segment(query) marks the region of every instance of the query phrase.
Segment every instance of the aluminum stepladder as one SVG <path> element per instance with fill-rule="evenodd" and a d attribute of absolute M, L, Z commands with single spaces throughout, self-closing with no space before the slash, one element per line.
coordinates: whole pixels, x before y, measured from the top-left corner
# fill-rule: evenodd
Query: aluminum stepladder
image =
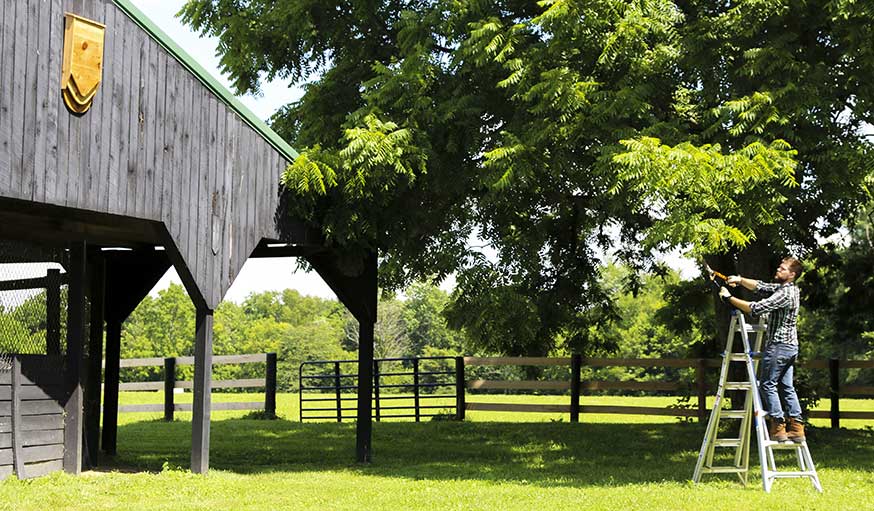
<path fill-rule="evenodd" d="M 734 310 L 724 353 L 717 392 L 693 476 L 693 482 L 698 483 L 704 473 L 736 473 L 744 485 L 748 483 L 751 420 L 755 427 L 764 491 L 768 493 L 777 478 L 795 478 L 808 477 L 819 492 L 823 491 L 811 456 L 806 441 L 799 443 L 780 443 L 770 439 L 756 379 L 757 360 L 753 359 L 753 352 L 759 352 L 767 327 L 762 319 L 758 325 L 749 325 L 740 311 Z M 773 453 L 774 449 L 795 451 L 799 467 L 798 471 L 778 471 Z M 726 390 L 746 391 L 745 405 L 743 410 L 723 410 L 722 405 Z M 740 419 L 738 438 L 717 438 L 720 420 L 724 419 Z M 713 461 L 716 448 L 735 448 L 734 465 L 714 466 Z M 744 364 L 748 381 L 736 382 L 728 381 L 729 367 L 732 362 Z M 742 352 L 734 351 L 736 333 L 740 333 Z M 751 349 L 749 334 L 755 333 L 754 349 Z"/>

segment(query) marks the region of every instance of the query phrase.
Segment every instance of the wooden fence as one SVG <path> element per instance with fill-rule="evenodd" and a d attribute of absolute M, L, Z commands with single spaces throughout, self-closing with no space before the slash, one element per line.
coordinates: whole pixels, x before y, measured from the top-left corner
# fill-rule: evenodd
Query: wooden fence
<path fill-rule="evenodd" d="M 151 412 L 164 411 L 164 420 L 173 421 L 174 411 L 192 411 L 192 404 L 178 404 L 174 402 L 174 388 L 193 389 L 193 381 L 176 381 L 176 367 L 183 365 L 194 365 L 194 357 L 177 357 L 157 358 L 121 359 L 120 368 L 163 366 L 164 380 L 151 382 L 122 382 L 119 386 L 120 391 L 164 391 L 164 404 L 145 404 L 120 406 L 118 412 Z M 211 381 L 212 389 L 239 388 L 265 388 L 265 397 L 263 402 L 232 402 L 212 403 L 211 410 L 264 410 L 268 416 L 275 416 L 276 408 L 276 379 L 277 357 L 275 353 L 215 356 L 212 359 L 213 365 L 225 364 L 266 363 L 265 377 L 261 378 Z"/>
<path fill-rule="evenodd" d="M 466 388 L 472 390 L 547 390 L 570 391 L 569 404 L 534 404 L 467 402 L 460 408 L 459 418 L 464 418 L 463 410 L 525 412 L 569 413 L 571 422 L 578 422 L 580 413 L 655 415 L 687 417 L 696 417 L 703 421 L 708 417 L 710 411 L 706 408 L 706 399 L 711 393 L 706 383 L 705 375 L 708 368 L 719 368 L 722 363 L 721 359 L 628 359 L 584 358 L 577 354 L 567 358 L 525 357 L 459 357 L 462 363 L 461 375 L 465 366 L 571 366 L 571 380 L 535 381 L 474 380 L 467 382 Z M 695 377 L 692 385 L 697 401 L 695 408 L 591 405 L 579 405 L 580 396 L 583 391 L 616 390 L 679 392 L 689 387 L 678 382 L 652 381 L 581 381 L 581 368 L 585 367 L 600 367 L 695 368 Z M 840 397 L 874 397 L 874 386 L 839 386 L 839 372 L 843 369 L 874 369 L 874 361 L 829 359 L 799 362 L 796 367 L 812 369 L 828 369 L 830 376 L 829 396 L 831 403 L 830 411 L 809 411 L 809 418 L 829 418 L 834 429 L 840 426 L 840 419 L 874 419 L 874 412 L 854 411 L 840 411 Z"/>

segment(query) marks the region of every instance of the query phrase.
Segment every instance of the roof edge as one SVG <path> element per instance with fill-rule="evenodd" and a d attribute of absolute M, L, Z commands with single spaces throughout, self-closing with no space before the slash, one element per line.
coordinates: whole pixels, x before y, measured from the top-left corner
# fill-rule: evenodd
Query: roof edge
<path fill-rule="evenodd" d="M 296 160 L 298 153 L 289 144 L 251 111 L 233 94 L 221 84 L 192 57 L 176 43 L 129 0 L 112 0 L 115 4 L 133 21 L 145 31 L 163 47 L 197 78 L 204 85 L 229 107 L 233 110 L 252 128 L 257 132 L 275 149 L 290 162 Z"/>

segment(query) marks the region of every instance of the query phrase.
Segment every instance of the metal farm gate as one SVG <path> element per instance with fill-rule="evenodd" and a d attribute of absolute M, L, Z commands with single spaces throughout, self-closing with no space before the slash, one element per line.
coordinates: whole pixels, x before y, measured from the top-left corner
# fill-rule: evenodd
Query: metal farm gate
<path fill-rule="evenodd" d="M 463 418 L 464 402 L 464 365 L 461 357 L 407 357 L 375 359 L 373 366 L 373 416 L 378 421 L 387 419 L 412 418 L 417 422 L 424 418 Z M 339 421 L 356 419 L 356 408 L 350 405 L 357 401 L 357 360 L 339 360 L 335 361 L 311 361 L 302 363 L 299 368 L 300 421 L 329 419 Z"/>

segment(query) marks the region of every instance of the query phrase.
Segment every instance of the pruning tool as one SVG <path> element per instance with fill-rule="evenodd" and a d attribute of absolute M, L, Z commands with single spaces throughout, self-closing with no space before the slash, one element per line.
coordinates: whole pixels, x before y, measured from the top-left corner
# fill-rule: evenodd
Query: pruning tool
<path fill-rule="evenodd" d="M 707 272 L 708 272 L 710 282 L 713 284 L 715 291 L 719 294 L 722 287 L 728 286 L 727 280 L 728 278 L 727 276 L 719 272 L 714 270 L 705 262 L 704 264 Z M 720 295 L 719 297 L 724 303 L 728 303 L 727 300 Z M 720 281 L 722 282 L 718 282 L 717 279 Z"/>

